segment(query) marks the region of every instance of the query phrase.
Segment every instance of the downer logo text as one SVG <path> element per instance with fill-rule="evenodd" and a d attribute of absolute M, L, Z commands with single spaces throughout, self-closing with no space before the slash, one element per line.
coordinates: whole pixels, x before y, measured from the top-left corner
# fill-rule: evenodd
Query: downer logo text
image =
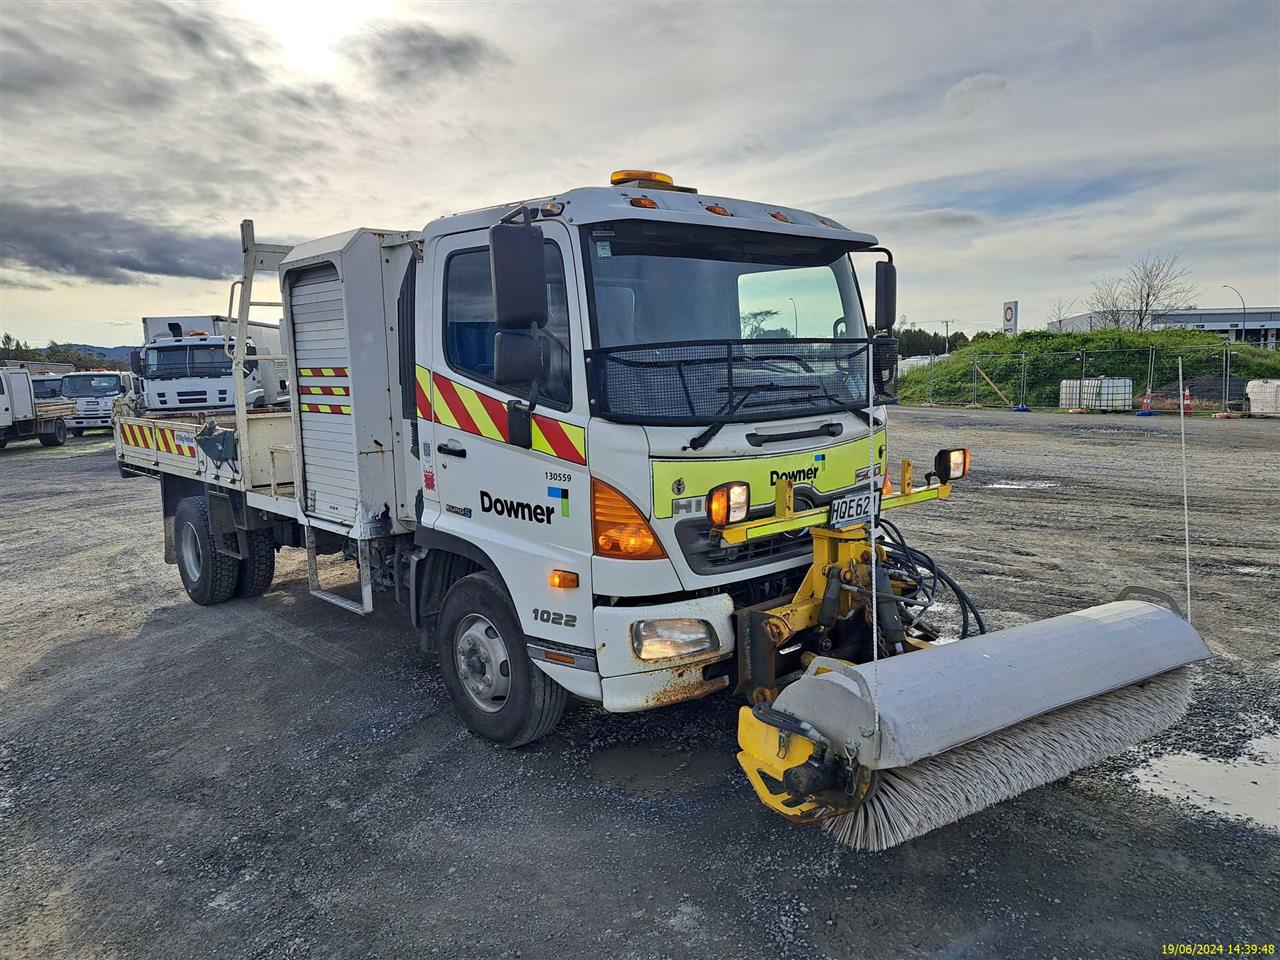
<path fill-rule="evenodd" d="M 486 491 L 480 490 L 480 504 L 482 513 L 492 514 L 534 523 L 550 524 L 553 516 L 558 511 L 556 507 L 544 505 L 536 505 L 529 502 L 513 500 L 494 496 Z"/>
<path fill-rule="evenodd" d="M 773 469 L 770 473 L 770 485 L 775 485 L 781 480 L 786 479 L 794 482 L 815 480 L 819 472 L 819 466 L 813 466 L 791 470 L 781 471 Z"/>

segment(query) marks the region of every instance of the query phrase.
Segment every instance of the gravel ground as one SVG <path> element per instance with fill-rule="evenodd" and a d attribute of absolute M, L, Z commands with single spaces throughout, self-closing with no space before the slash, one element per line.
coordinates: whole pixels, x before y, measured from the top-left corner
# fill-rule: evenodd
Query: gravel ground
<path fill-rule="evenodd" d="M 880 855 L 852 854 L 813 828 L 795 827 L 759 806 L 733 760 L 735 704 L 724 696 L 644 715 L 612 716 L 579 704 L 549 739 L 506 754 L 467 734 L 452 711 L 433 662 L 421 656 L 389 597 L 367 622 L 309 597 L 301 558 L 287 555 L 267 596 L 207 610 L 188 603 L 175 570 L 162 564 L 158 490 L 149 480 L 118 478 L 108 440 L 94 434 L 55 450 L 22 443 L 0 453 L 0 561 L 7 628 L 0 639 L 0 958 L 91 957 L 600 957 L 621 958 L 746 957 L 1157 957 L 1163 943 L 1269 943 L 1280 929 L 1280 834 L 1141 790 L 1132 771 L 1146 757 L 1184 750 L 1227 761 L 1248 756 L 1251 738 L 1280 729 L 1280 491 L 1275 482 L 1280 422 L 1193 422 L 1189 428 L 1195 619 L 1219 657 L 1198 671 L 1199 700 L 1187 721 L 1151 744 Z M 1104 600 L 1130 582 L 1183 590 L 1176 420 L 907 409 L 893 411 L 891 454 L 925 460 L 937 446 L 971 445 L 976 468 L 952 501 L 902 512 L 903 530 L 962 581 L 997 628 Z"/>

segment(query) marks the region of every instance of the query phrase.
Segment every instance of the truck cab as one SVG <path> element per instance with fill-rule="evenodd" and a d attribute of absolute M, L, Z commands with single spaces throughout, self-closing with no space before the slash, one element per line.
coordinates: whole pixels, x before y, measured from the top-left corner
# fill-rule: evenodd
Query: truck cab
<path fill-rule="evenodd" d="M 582 188 L 524 204 L 539 238 L 546 305 L 531 307 L 527 323 L 501 313 L 503 282 L 495 234 L 501 211 L 483 210 L 433 221 L 422 233 L 422 262 L 409 264 L 415 294 L 417 423 L 422 489 L 419 544 L 481 557 L 509 596 L 535 666 L 567 689 L 616 711 L 639 710 L 735 686 L 735 612 L 795 589 L 812 556 L 806 531 L 778 529 L 732 547 L 713 534 L 716 526 L 773 513 L 778 481 L 792 480 L 797 507 L 819 507 L 878 480 L 886 454 L 882 412 L 869 410 L 868 329 L 851 253 L 875 249 L 876 239 L 804 210 L 694 193 L 643 176 L 605 188 Z M 455 679 L 476 707 L 468 721 L 482 725 L 495 688 L 473 661 Z M 512 344 L 534 347 L 536 374 L 505 350 Z M 491 624 L 472 633 L 466 649 L 482 649 Z M 442 665 L 457 650 L 442 634 Z"/>
<path fill-rule="evenodd" d="M 198 317 L 144 317 L 145 345 L 134 360 L 133 371 L 140 378 L 142 406 L 151 413 L 177 413 L 185 410 L 198 411 L 231 410 L 235 405 L 235 382 L 232 371 L 235 336 L 231 334 L 228 320 L 221 317 L 202 316 Z M 281 364 L 253 359 L 260 353 L 279 354 L 279 331 L 277 326 L 256 322 L 250 325 L 244 352 L 248 358 L 243 381 L 247 407 L 258 410 L 278 403 L 288 395 L 287 377 Z"/>
<path fill-rule="evenodd" d="M 81 371 L 63 376 L 61 388 L 63 397 L 74 402 L 76 409 L 74 414 L 67 418 L 67 424 L 74 436 L 81 436 L 87 429 L 111 429 L 113 408 L 116 398 L 129 398 L 136 395 L 137 382 L 132 372 L 99 370 L 95 371 Z"/>
<path fill-rule="evenodd" d="M 39 372 L 32 372 L 31 377 L 32 385 L 36 400 L 55 400 L 62 397 L 61 386 L 63 374 L 59 374 Z"/>

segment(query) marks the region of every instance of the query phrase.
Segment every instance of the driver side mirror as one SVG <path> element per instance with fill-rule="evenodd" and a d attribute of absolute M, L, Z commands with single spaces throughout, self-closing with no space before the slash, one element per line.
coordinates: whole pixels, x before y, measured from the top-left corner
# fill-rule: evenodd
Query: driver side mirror
<path fill-rule="evenodd" d="M 546 326 L 548 317 L 547 284 L 543 247 L 543 235 L 540 228 L 532 224 L 498 223 L 489 229 L 491 275 L 495 323 L 499 331 L 525 331 Z"/>
<path fill-rule="evenodd" d="M 135 349 L 130 351 L 129 359 L 130 361 L 130 368 L 133 373 L 141 379 L 143 375 L 142 350 Z"/>
<path fill-rule="evenodd" d="M 879 333 L 888 333 L 892 331 L 896 318 L 896 267 L 892 263 L 879 260 L 876 264 L 876 299 L 875 330 Z"/>

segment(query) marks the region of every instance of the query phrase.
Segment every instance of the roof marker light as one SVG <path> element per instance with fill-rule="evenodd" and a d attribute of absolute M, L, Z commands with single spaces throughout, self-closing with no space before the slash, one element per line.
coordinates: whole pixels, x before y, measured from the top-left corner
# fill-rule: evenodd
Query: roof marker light
<path fill-rule="evenodd" d="M 731 216 L 730 212 L 722 206 L 717 204 L 710 204 L 704 208 L 710 213 L 722 216 Z"/>
<path fill-rule="evenodd" d="M 774 219 L 784 223 L 790 223 L 789 218 L 780 212 L 770 212 L 770 216 Z"/>
<path fill-rule="evenodd" d="M 647 197 L 639 197 L 629 200 L 631 206 L 649 209 L 657 209 L 658 205 L 656 201 Z"/>

